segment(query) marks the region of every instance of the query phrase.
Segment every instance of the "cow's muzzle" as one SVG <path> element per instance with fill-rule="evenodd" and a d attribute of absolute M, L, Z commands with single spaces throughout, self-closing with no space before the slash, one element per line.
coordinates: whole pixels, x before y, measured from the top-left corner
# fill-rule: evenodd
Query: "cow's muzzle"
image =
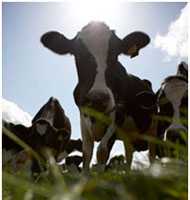
<path fill-rule="evenodd" d="M 110 98 L 109 94 L 103 91 L 99 91 L 95 90 L 90 92 L 86 95 L 85 102 L 85 106 L 91 107 L 92 108 L 100 112 L 104 112 L 107 108 L 109 104 Z"/>

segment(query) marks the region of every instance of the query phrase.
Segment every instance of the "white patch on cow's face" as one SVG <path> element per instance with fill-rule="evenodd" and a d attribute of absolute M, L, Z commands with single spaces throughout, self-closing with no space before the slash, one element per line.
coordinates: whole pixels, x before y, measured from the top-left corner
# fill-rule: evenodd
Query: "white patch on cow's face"
<path fill-rule="evenodd" d="M 46 132 L 48 128 L 48 125 L 46 124 L 41 124 L 37 123 L 36 125 L 36 129 L 37 131 L 40 135 L 44 135 Z"/>
<path fill-rule="evenodd" d="M 167 83 L 168 82 L 166 82 L 163 88 L 167 99 L 170 101 L 173 107 L 174 112 L 172 124 L 171 126 L 178 125 L 180 126 L 181 125 L 180 118 L 180 107 L 182 99 L 186 92 L 188 88 L 188 86 L 186 82 L 178 79 L 174 79 Z"/>
<path fill-rule="evenodd" d="M 54 113 L 55 113 L 52 109 L 52 108 L 48 111 L 47 112 L 45 118 L 46 116 L 46 120 L 48 120 L 51 125 L 53 125 L 54 119 Z"/>
<path fill-rule="evenodd" d="M 96 72 L 97 70 L 97 73 L 92 87 L 89 92 L 95 90 L 105 91 L 105 93 L 109 94 L 110 98 L 110 104 L 107 109 L 111 109 L 114 105 L 114 100 L 113 95 L 110 89 L 107 87 L 105 77 L 105 72 L 108 66 L 107 65 L 107 59 L 109 47 L 109 43 L 110 39 L 112 33 L 108 26 L 107 26 L 103 23 L 92 23 L 83 28 L 79 35 L 79 37 L 85 45 L 86 46 L 88 50 L 95 59 L 97 67 Z"/>

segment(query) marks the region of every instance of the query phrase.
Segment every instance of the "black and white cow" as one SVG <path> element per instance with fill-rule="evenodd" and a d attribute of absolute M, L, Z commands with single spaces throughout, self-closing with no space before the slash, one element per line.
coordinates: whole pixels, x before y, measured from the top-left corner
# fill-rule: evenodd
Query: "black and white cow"
<path fill-rule="evenodd" d="M 172 76 L 167 77 L 163 82 L 161 87 L 157 93 L 158 99 L 157 97 L 158 105 L 158 113 L 159 119 L 157 131 L 157 135 L 160 139 L 165 141 L 168 140 L 175 143 L 178 141 L 180 144 L 184 144 L 185 146 L 185 142 L 183 138 L 180 133 L 181 132 L 186 133 L 187 135 L 188 127 L 188 122 L 187 124 L 188 118 L 188 66 L 185 62 L 181 62 L 178 66 L 177 74 Z M 167 156 L 166 153 L 163 148 L 162 149 L 161 147 L 157 149 L 157 153 L 160 157 Z M 172 153 L 171 150 L 170 153 Z"/>
<path fill-rule="evenodd" d="M 143 81 L 131 75 L 128 75 L 125 69 L 118 60 L 118 56 L 122 53 L 131 57 L 132 58 L 138 55 L 141 48 L 145 47 L 150 41 L 149 35 L 139 31 L 131 33 L 123 39 L 118 38 L 113 30 L 111 30 L 105 23 L 99 22 L 92 22 L 87 25 L 78 33 L 74 39 L 69 40 L 61 33 L 54 31 L 47 32 L 42 36 L 41 41 L 44 46 L 56 53 L 62 55 L 69 53 L 75 56 L 75 60 L 78 74 L 78 83 L 74 91 L 74 99 L 80 111 L 81 128 L 83 143 L 83 155 L 84 157 L 83 168 L 88 170 L 92 155 L 94 145 L 94 141 L 100 141 L 97 153 L 97 160 L 104 165 L 108 158 L 110 150 L 114 142 L 115 138 L 114 134 L 118 125 L 120 126 L 123 122 L 128 109 L 126 106 L 130 105 L 130 114 L 135 106 L 135 111 L 139 111 L 133 103 L 141 102 L 141 97 L 145 98 L 149 95 L 144 95 L 144 90 L 147 90 L 151 97 L 152 99 L 152 91 L 146 81 Z M 108 114 L 112 121 L 108 126 L 98 126 L 97 120 L 81 112 L 84 106 L 89 106 L 101 112 L 110 114 Z M 149 127 L 151 119 L 146 119 L 145 128 L 141 119 L 136 115 L 136 121 L 140 129 L 144 129 L 143 132 Z M 142 116 L 147 112 L 149 105 L 144 105 L 146 111 Z M 126 108 L 124 110 L 120 108 Z"/>
<path fill-rule="evenodd" d="M 64 147 L 63 151 L 61 152 L 63 153 L 60 153 L 57 159 L 57 162 L 61 162 L 61 161 L 69 156 L 70 153 L 71 155 L 71 153 L 76 151 L 78 152 L 82 152 L 82 140 L 80 139 L 70 139 Z"/>
<path fill-rule="evenodd" d="M 48 101 L 38 112 L 35 116 L 32 121 L 32 125 L 30 127 L 26 127 L 20 124 L 16 125 L 12 124 L 8 124 L 4 122 L 4 126 L 27 144 L 34 150 L 40 154 L 45 159 L 44 153 L 44 149 L 48 148 L 51 149 L 55 157 L 56 157 L 63 151 L 70 139 L 71 131 L 71 127 L 70 122 L 58 100 L 52 97 Z M 2 143 L 3 148 L 7 150 L 12 150 L 16 153 L 22 150 L 22 148 L 7 136 L 8 135 L 3 134 Z M 32 167 L 32 171 L 38 170 L 38 165 L 35 160 Z"/>

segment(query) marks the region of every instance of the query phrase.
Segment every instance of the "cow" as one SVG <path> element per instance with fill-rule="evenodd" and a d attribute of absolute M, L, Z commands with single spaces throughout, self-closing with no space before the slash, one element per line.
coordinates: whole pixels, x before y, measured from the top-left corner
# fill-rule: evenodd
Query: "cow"
<path fill-rule="evenodd" d="M 69 156 L 69 154 L 75 151 L 82 152 L 82 140 L 80 139 L 70 139 L 64 147 L 63 151 L 59 155 L 57 158 L 57 162 L 61 162 L 61 161 Z"/>
<path fill-rule="evenodd" d="M 18 124 L 17 125 L 10 123 L 8 124 L 4 122 L 5 127 L 26 143 L 44 159 L 47 159 L 45 153 L 44 155 L 44 150 L 48 148 L 51 149 L 55 157 L 58 157 L 59 153 L 65 150 L 64 149 L 70 139 L 71 133 L 71 125 L 69 120 L 59 102 L 56 98 L 51 97 L 46 104 L 41 107 L 41 108 L 34 117 L 32 121 L 32 125 L 29 127 L 25 127 L 24 125 Z M 6 135 L 3 133 L 2 144 L 3 148 L 7 150 L 12 150 L 16 153 L 20 152 L 23 149 Z M 40 170 L 37 161 L 33 159 L 32 168 L 32 172 L 37 172 Z"/>
<path fill-rule="evenodd" d="M 160 88 L 157 93 L 158 115 L 158 120 L 157 137 L 161 140 L 165 141 L 169 141 L 175 143 L 179 142 L 182 145 L 186 145 L 187 140 L 186 142 L 180 133 L 184 132 L 187 136 L 188 126 L 187 122 L 188 118 L 188 112 L 187 114 L 188 108 L 188 66 L 185 62 L 181 62 L 178 66 L 177 73 L 176 75 L 172 75 L 167 77 L 162 83 Z M 167 153 L 165 148 L 157 147 L 157 153 L 159 157 L 174 156 L 172 148 L 171 147 L 168 153 Z"/>
<path fill-rule="evenodd" d="M 62 169 L 65 170 L 72 172 L 81 172 L 81 169 L 79 165 L 81 164 L 83 160 L 82 156 L 76 155 L 72 155 L 74 156 L 69 156 L 65 158 L 65 164 L 61 165 Z"/>
<path fill-rule="evenodd" d="M 109 153 L 116 138 L 115 134 L 117 127 L 122 125 L 125 118 L 128 112 L 128 106 L 132 108 L 134 99 L 136 103 L 141 101 L 141 98 L 148 98 L 154 96 L 147 81 L 143 81 L 136 77 L 128 74 L 123 66 L 118 60 L 118 56 L 122 53 L 132 58 L 138 55 L 140 50 L 150 43 L 150 38 L 147 34 L 140 31 L 132 32 L 121 40 L 115 33 L 115 31 L 110 29 L 104 22 L 92 21 L 85 26 L 73 39 L 68 39 L 62 34 L 56 31 L 50 31 L 42 35 L 41 41 L 44 46 L 54 52 L 60 55 L 64 55 L 69 53 L 74 56 L 78 75 L 78 83 L 74 91 L 74 96 L 75 102 L 79 109 L 80 113 L 81 131 L 83 143 L 83 158 L 84 156 L 83 167 L 84 171 L 88 171 L 95 141 L 100 142 L 97 152 L 97 162 L 105 169 L 105 164 L 109 156 Z M 99 112 L 103 113 L 110 117 L 111 121 L 108 125 L 100 125 L 95 118 L 84 112 L 83 108 L 87 106 L 94 109 Z M 147 120 L 145 120 L 145 127 L 143 126 L 141 121 L 143 121 L 136 116 L 135 122 L 141 132 L 147 131 L 147 129 L 151 127 L 151 116 L 148 116 Z M 141 113 L 143 117 L 147 113 L 150 105 L 142 105 L 146 111 Z M 133 154 L 129 153 L 129 163 L 130 164 L 132 155 Z M 134 110 L 139 111 L 136 107 Z"/>

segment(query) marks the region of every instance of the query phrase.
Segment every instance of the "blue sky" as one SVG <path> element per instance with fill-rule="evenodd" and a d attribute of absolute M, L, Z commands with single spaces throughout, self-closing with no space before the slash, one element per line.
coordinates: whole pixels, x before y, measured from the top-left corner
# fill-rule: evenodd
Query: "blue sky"
<path fill-rule="evenodd" d="M 170 55 L 167 51 L 163 51 L 158 44 L 156 49 L 154 40 L 158 35 L 167 36 L 170 25 L 180 17 L 182 9 L 186 6 L 186 3 L 180 2 L 168 3 L 164 2 L 160 3 L 128 3 L 124 1 L 117 3 L 111 2 L 106 4 L 90 3 L 77 3 L 73 1 L 66 1 L 61 3 L 55 3 L 51 2 L 47 3 L 29 3 L 3 2 L 3 28 L 2 32 L 3 38 L 3 69 L 2 73 L 3 89 L 3 97 L 19 105 L 25 111 L 34 116 L 39 109 L 48 99 L 51 96 L 58 98 L 72 124 L 72 137 L 76 138 L 80 137 L 79 113 L 73 99 L 73 91 L 77 83 L 77 75 L 73 57 L 69 55 L 63 56 L 59 56 L 44 48 L 40 42 L 40 38 L 43 33 L 52 30 L 56 30 L 62 32 L 67 38 L 73 38 L 81 28 L 91 20 L 96 19 L 105 21 L 111 28 L 116 30 L 116 34 L 121 38 L 133 31 L 140 30 L 146 32 L 151 38 L 151 44 L 142 50 L 140 55 L 133 59 L 123 56 L 118 57 L 129 73 L 133 73 L 141 78 L 149 79 L 153 83 L 154 92 L 158 89 L 162 80 L 167 76 L 176 72 L 177 64 L 182 60 L 187 60 L 186 56 Z"/>

